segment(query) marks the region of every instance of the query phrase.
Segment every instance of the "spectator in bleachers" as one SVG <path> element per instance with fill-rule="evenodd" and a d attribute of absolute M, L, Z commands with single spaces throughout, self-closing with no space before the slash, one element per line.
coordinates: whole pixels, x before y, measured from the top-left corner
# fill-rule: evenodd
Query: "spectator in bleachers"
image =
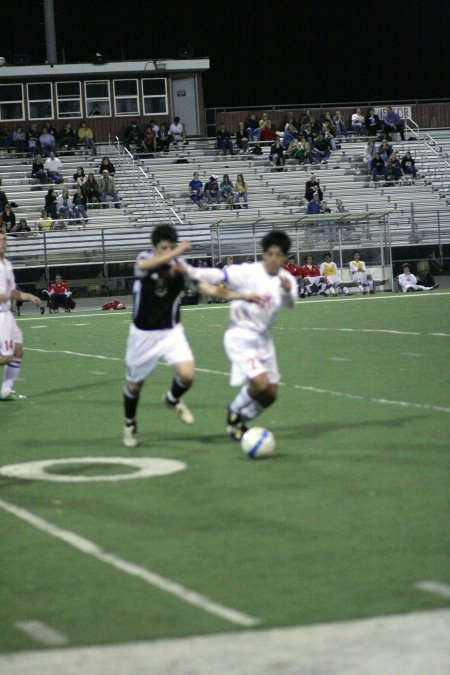
<path fill-rule="evenodd" d="M 109 175 L 114 177 L 115 175 L 115 169 L 114 165 L 110 160 L 108 156 L 104 156 L 102 160 L 99 169 L 99 173 L 102 174 L 105 168 L 108 171 Z"/>
<path fill-rule="evenodd" d="M 42 210 L 41 218 L 37 221 L 38 229 L 40 231 L 49 231 L 53 229 L 53 220 L 48 213 L 46 209 Z"/>
<path fill-rule="evenodd" d="M 326 281 L 330 294 L 335 295 L 337 289 L 340 289 L 344 295 L 350 295 L 350 292 L 347 286 L 345 285 L 340 276 L 337 269 L 336 263 L 332 261 L 330 252 L 326 252 L 323 257 L 323 261 L 319 269 L 320 273 Z"/>
<path fill-rule="evenodd" d="M 393 151 L 393 147 L 389 142 L 388 138 L 384 137 L 386 138 L 383 138 L 382 143 L 379 145 L 378 150 L 383 160 L 386 162 L 390 156 Z"/>
<path fill-rule="evenodd" d="M 93 174 L 89 173 L 86 181 L 83 187 L 83 190 L 86 197 L 88 203 L 90 203 L 99 207 L 101 200 L 98 183 Z"/>
<path fill-rule="evenodd" d="M 321 202 L 318 190 L 317 192 L 315 192 L 313 197 L 311 201 L 308 201 L 305 212 L 308 215 L 316 215 L 320 213 L 321 211 Z"/>
<path fill-rule="evenodd" d="M 48 181 L 48 177 L 47 172 L 44 167 L 44 163 L 40 154 L 36 154 L 32 165 L 31 176 L 34 181 L 38 181 L 41 185 Z"/>
<path fill-rule="evenodd" d="M 402 120 L 397 112 L 393 111 L 392 107 L 388 106 L 384 115 L 383 116 L 383 130 L 387 135 L 388 139 L 391 140 L 391 134 L 396 132 L 400 133 L 401 140 L 404 141 L 405 140 L 404 131 L 404 120 Z"/>
<path fill-rule="evenodd" d="M 169 132 L 172 138 L 172 143 L 176 144 L 180 143 L 187 144 L 185 128 L 183 123 L 181 122 L 180 117 L 176 116 L 173 120 L 169 127 Z"/>
<path fill-rule="evenodd" d="M 375 293 L 375 288 L 372 276 L 368 272 L 365 263 L 361 260 L 359 251 L 355 250 L 352 254 L 352 259 L 349 264 L 353 280 L 361 294 L 367 294 L 368 288 L 371 294 Z"/>
<path fill-rule="evenodd" d="M 149 125 L 156 136 L 160 128 L 156 123 L 154 119 L 152 117 L 149 122 Z"/>
<path fill-rule="evenodd" d="M 0 147 L 5 149 L 9 152 L 9 147 L 12 142 L 12 132 L 7 124 L 2 124 L 0 127 Z"/>
<path fill-rule="evenodd" d="M 74 216 L 74 212 L 72 208 L 73 203 L 71 198 L 67 187 L 66 186 L 58 196 L 56 202 L 57 213 L 62 214 L 64 218 L 68 219 L 72 219 Z"/>
<path fill-rule="evenodd" d="M 1 227 L 3 232 L 9 234 L 12 232 L 16 224 L 16 220 L 15 215 L 11 208 L 11 206 L 8 202 L 5 206 L 1 216 Z"/>
<path fill-rule="evenodd" d="M 259 129 L 259 133 L 258 140 L 260 139 L 260 135 L 262 128 L 264 128 L 266 125 L 267 127 L 268 117 L 267 113 L 263 113 L 258 123 Z"/>
<path fill-rule="evenodd" d="M 28 151 L 34 156 L 41 153 L 40 147 L 39 136 L 39 132 L 37 128 L 37 123 L 31 123 L 26 136 L 27 140 Z"/>
<path fill-rule="evenodd" d="M 76 188 L 78 186 L 83 187 L 87 179 L 83 167 L 77 167 L 77 169 L 73 176 L 74 183 Z"/>
<path fill-rule="evenodd" d="M 289 148 L 289 158 L 296 160 L 300 164 L 302 164 L 306 161 L 308 144 L 303 137 L 294 140 Z"/>
<path fill-rule="evenodd" d="M 18 238 L 23 238 L 27 237 L 31 235 L 31 230 L 29 226 L 28 225 L 26 220 L 22 218 L 15 226 L 12 232 L 12 234 Z"/>
<path fill-rule="evenodd" d="M 339 137 L 347 135 L 347 131 L 344 118 L 341 112 L 340 111 L 336 111 L 335 116 L 334 114 L 333 120 L 335 127 L 336 136 Z"/>
<path fill-rule="evenodd" d="M 308 297 L 311 296 L 314 288 L 322 294 L 324 294 L 328 284 L 327 284 L 326 280 L 320 273 L 319 267 L 313 263 L 313 255 L 306 255 L 304 259 L 304 264 L 300 268 L 300 275 L 302 279 L 304 288 L 304 297 Z"/>
<path fill-rule="evenodd" d="M 276 131 L 271 121 L 272 120 L 267 120 L 266 125 L 260 129 L 260 135 L 259 139 L 261 142 L 266 141 L 274 141 L 276 137 Z"/>
<path fill-rule="evenodd" d="M 306 111 L 301 118 L 300 122 L 301 126 L 306 125 L 311 125 L 311 121 L 312 119 L 310 110 L 306 110 Z"/>
<path fill-rule="evenodd" d="M 129 152 L 131 144 L 136 152 L 140 152 L 142 148 L 142 136 L 140 128 L 134 120 L 133 120 L 130 125 L 126 128 L 124 136 L 124 146 Z"/>
<path fill-rule="evenodd" d="M 192 201 L 200 208 L 203 196 L 202 192 L 203 184 L 199 176 L 199 172 L 194 172 L 193 177 L 189 183 L 188 187 L 189 191 L 189 195 Z"/>
<path fill-rule="evenodd" d="M 235 204 L 240 206 L 240 200 L 242 197 L 244 204 L 244 208 L 248 209 L 248 187 L 246 183 L 242 173 L 239 173 L 237 176 L 235 186 Z"/>
<path fill-rule="evenodd" d="M 412 156 L 410 151 L 406 151 L 406 152 L 401 161 L 401 168 L 404 174 L 412 176 L 415 181 L 417 177 L 417 170 L 415 166 L 415 161 Z"/>
<path fill-rule="evenodd" d="M 64 125 L 60 133 L 60 137 L 59 144 L 60 149 L 71 151 L 76 150 L 77 146 L 77 136 L 74 130 L 73 130 L 71 122 L 64 123 Z"/>
<path fill-rule="evenodd" d="M 416 276 L 410 272 L 410 267 L 408 263 L 402 265 L 403 273 L 398 276 L 398 281 L 400 288 L 402 292 L 421 291 L 430 291 L 434 290 L 439 287 L 437 283 L 431 286 L 426 286 L 418 284 L 418 280 Z"/>
<path fill-rule="evenodd" d="M 26 154 L 27 150 L 26 133 L 20 124 L 15 129 L 13 133 L 13 144 L 16 150 L 17 156 L 22 156 Z"/>
<path fill-rule="evenodd" d="M 347 208 L 345 206 L 342 200 L 342 199 L 337 198 L 339 199 L 336 199 L 336 211 L 340 213 L 347 213 L 349 212 Z"/>
<path fill-rule="evenodd" d="M 357 135 L 364 135 L 365 131 L 365 120 L 362 114 L 361 108 L 357 108 L 357 110 L 352 114 L 351 119 L 352 131 Z"/>
<path fill-rule="evenodd" d="M 270 149 L 269 156 L 268 158 L 276 168 L 277 171 L 284 171 L 285 159 L 284 148 L 281 141 L 280 137 L 276 136 L 275 140 Z"/>
<path fill-rule="evenodd" d="M 246 154 L 248 150 L 249 135 L 247 130 L 245 128 L 244 122 L 239 122 L 238 128 L 236 132 L 236 139 L 235 144 L 238 149 L 244 154 Z"/>
<path fill-rule="evenodd" d="M 377 151 L 374 138 L 369 138 L 366 146 L 364 150 L 364 158 L 366 161 L 369 169 L 370 169 L 370 165 Z"/>
<path fill-rule="evenodd" d="M 9 204 L 9 201 L 4 190 L 1 189 L 2 181 L 2 179 L 0 179 L 0 212 L 1 214 L 4 210 L 6 205 Z"/>
<path fill-rule="evenodd" d="M 220 203 L 221 194 L 218 182 L 218 176 L 214 174 L 210 176 L 209 182 L 208 180 L 205 185 L 204 194 L 209 205 L 214 203 L 216 207 Z"/>
<path fill-rule="evenodd" d="M 92 150 L 92 155 L 97 155 L 97 151 L 94 139 L 94 135 L 92 129 L 88 127 L 85 121 L 83 119 L 77 133 L 78 138 L 78 142 L 86 147 L 86 150 Z"/>
<path fill-rule="evenodd" d="M 225 124 L 221 123 L 217 131 L 216 135 L 217 143 L 217 147 L 221 154 L 226 155 L 228 151 L 230 155 L 234 155 L 233 143 L 232 141 L 230 132 L 225 128 Z"/>
<path fill-rule="evenodd" d="M 291 144 L 298 136 L 297 130 L 295 128 L 292 124 L 286 123 L 283 133 L 282 140 L 283 149 L 287 150 Z"/>
<path fill-rule="evenodd" d="M 393 175 L 394 179 L 396 182 L 401 180 L 403 175 L 400 162 L 395 151 L 393 151 L 389 157 L 386 163 L 386 169 L 389 174 Z"/>
<path fill-rule="evenodd" d="M 156 137 L 157 151 L 169 152 L 170 145 L 171 141 L 171 136 L 168 131 L 165 124 L 161 123 L 156 133 Z"/>
<path fill-rule="evenodd" d="M 377 182 L 380 176 L 383 176 L 386 181 L 387 177 L 387 172 L 384 159 L 383 159 L 377 150 L 374 157 L 370 163 L 370 174 L 375 183 Z"/>
<path fill-rule="evenodd" d="M 62 165 L 61 160 L 57 157 L 53 151 L 51 151 L 49 157 L 45 160 L 44 167 L 51 182 L 58 184 L 63 182 L 64 178 L 62 172 Z"/>
<path fill-rule="evenodd" d="M 382 129 L 382 125 L 381 121 L 379 117 L 375 112 L 373 106 L 368 112 L 365 118 L 365 125 L 368 136 L 373 137 L 377 137 L 379 133 Z"/>
<path fill-rule="evenodd" d="M 79 185 L 72 199 L 73 209 L 77 223 L 80 223 L 82 218 L 86 225 L 88 221 L 87 210 L 87 200 L 83 190 Z"/>
<path fill-rule="evenodd" d="M 115 208 L 120 208 L 119 200 L 118 195 L 116 190 L 115 181 L 113 177 L 109 175 L 108 170 L 104 169 L 101 177 L 99 181 L 98 186 L 101 197 L 103 208 L 108 208 L 108 197 L 110 197 L 114 203 Z"/>
<path fill-rule="evenodd" d="M 43 157 L 47 157 L 50 153 L 56 151 L 56 140 L 54 134 L 50 133 L 47 126 L 43 126 L 39 139 L 40 150 Z"/>
<path fill-rule="evenodd" d="M 89 113 L 89 116 L 101 116 L 102 114 L 98 103 L 94 103 Z"/>
<path fill-rule="evenodd" d="M 244 122 L 244 126 L 248 134 L 249 141 L 259 140 L 260 132 L 258 121 L 255 114 L 251 112 L 247 117 Z"/>
<path fill-rule="evenodd" d="M 47 213 L 52 217 L 50 218 L 56 219 L 57 215 L 57 196 L 55 192 L 54 188 L 49 188 L 47 193 L 45 196 L 45 209 Z"/>
<path fill-rule="evenodd" d="M 144 152 L 152 154 L 152 153 L 156 152 L 156 135 L 151 126 L 152 125 L 147 125 L 142 136 L 142 149 Z"/>
<path fill-rule="evenodd" d="M 52 230 L 55 231 L 65 231 L 67 230 L 67 226 L 65 218 L 63 213 L 58 213 L 56 219 L 53 223 Z"/>
<path fill-rule="evenodd" d="M 227 204 L 227 208 L 231 208 L 235 201 L 234 194 L 234 186 L 232 182 L 229 177 L 229 174 L 224 174 L 223 179 L 220 184 L 221 200 Z"/>
<path fill-rule="evenodd" d="M 313 147 L 312 154 L 314 160 L 318 163 L 326 163 L 331 155 L 330 142 L 326 139 L 324 137 L 323 133 L 319 133 Z"/>
<path fill-rule="evenodd" d="M 322 201 L 323 197 L 323 193 L 320 187 L 319 182 L 315 174 L 311 174 L 310 178 L 305 184 L 305 199 L 310 202 L 313 198 L 313 197 L 316 192 L 319 194 L 319 200 Z"/>

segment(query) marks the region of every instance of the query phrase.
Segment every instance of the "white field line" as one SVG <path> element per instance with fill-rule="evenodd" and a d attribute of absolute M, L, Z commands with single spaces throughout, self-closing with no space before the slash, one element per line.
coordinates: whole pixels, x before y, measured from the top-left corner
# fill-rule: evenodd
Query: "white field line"
<path fill-rule="evenodd" d="M 58 646 L 67 644 L 68 640 L 67 636 L 60 632 L 55 630 L 44 623 L 40 621 L 32 620 L 27 621 L 18 621 L 14 622 L 15 628 L 29 636 L 38 642 L 50 646 Z"/>
<path fill-rule="evenodd" d="M 54 537 L 63 541 L 78 550 L 125 573 L 138 578 L 151 585 L 163 591 L 171 594 L 183 601 L 234 624 L 242 626 L 251 627 L 260 624 L 261 620 L 215 602 L 206 597 L 156 573 L 119 557 L 104 550 L 93 542 L 71 531 L 65 530 L 22 508 L 0 499 L 0 508 L 26 522 L 32 526 Z"/>
<path fill-rule="evenodd" d="M 432 581 L 422 581 L 414 584 L 414 587 L 422 591 L 437 595 L 444 598 L 450 599 L 450 585 L 438 582 Z"/>
<path fill-rule="evenodd" d="M 426 404 L 370 397 L 325 389 L 311 386 L 293 384 L 294 388 L 314 393 L 337 396 L 354 400 L 367 401 L 385 405 L 391 405 L 408 408 L 425 409 L 440 412 L 450 413 L 450 408 Z M 60 353 L 75 356 L 104 360 L 119 361 L 123 359 L 116 357 L 109 357 L 100 355 L 79 353 L 65 350 L 50 350 L 31 348 L 26 348 L 27 351 L 34 351 L 53 354 Z M 201 373 L 217 375 L 229 377 L 229 372 L 215 370 L 198 367 L 196 367 L 196 371 Z M 287 386 L 286 383 L 280 382 L 280 385 Z"/>

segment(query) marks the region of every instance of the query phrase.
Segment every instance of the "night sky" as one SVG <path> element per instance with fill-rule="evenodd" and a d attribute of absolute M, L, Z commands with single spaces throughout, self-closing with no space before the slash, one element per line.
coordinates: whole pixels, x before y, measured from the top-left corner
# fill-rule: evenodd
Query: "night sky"
<path fill-rule="evenodd" d="M 405 100 L 446 98 L 450 96 L 450 52 L 448 32 L 450 5 L 446 0 L 356 2 L 321 0 L 314 2 L 275 0 L 194 2 L 175 0 L 164 2 L 148 0 L 55 0 L 56 36 L 59 61 L 74 62 L 90 62 L 97 51 L 108 55 L 109 60 L 146 59 L 176 57 L 178 48 L 190 45 L 198 56 L 208 56 L 211 62 L 211 70 L 203 77 L 206 107 L 382 101 L 400 102 Z M 0 7 L 2 34 L 0 54 L 10 62 L 15 54 L 29 54 L 32 63 L 43 63 L 46 59 L 43 0 L 2 0 Z"/>

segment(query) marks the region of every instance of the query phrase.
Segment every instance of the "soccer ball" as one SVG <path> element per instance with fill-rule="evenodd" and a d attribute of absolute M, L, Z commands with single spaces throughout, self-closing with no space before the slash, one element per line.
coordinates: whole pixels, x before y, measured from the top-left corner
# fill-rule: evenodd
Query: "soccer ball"
<path fill-rule="evenodd" d="M 275 446 L 275 439 L 272 433 L 267 429 L 260 427 L 252 427 L 242 436 L 241 443 L 241 450 L 250 458 L 261 458 L 269 456 L 273 453 Z"/>

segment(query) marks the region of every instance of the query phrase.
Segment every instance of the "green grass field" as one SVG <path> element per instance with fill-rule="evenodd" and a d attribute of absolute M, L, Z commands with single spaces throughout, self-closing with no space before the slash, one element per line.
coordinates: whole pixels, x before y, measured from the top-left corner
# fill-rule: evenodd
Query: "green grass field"
<path fill-rule="evenodd" d="M 170 475 L 135 480 L 66 482 L 0 477 L 1 572 L 0 642 L 3 653 L 45 647 L 17 628 L 17 621 L 39 621 L 65 635 L 71 647 L 237 631 L 245 625 L 210 610 L 207 600 L 253 620 L 255 627 L 292 626 L 448 607 L 449 600 L 414 587 L 423 580 L 450 583 L 447 535 L 449 480 L 448 475 L 450 410 L 448 368 L 450 331 L 447 292 L 301 301 L 292 312 L 282 312 L 274 332 L 282 378 L 279 401 L 256 422 L 273 430 L 277 441 L 276 455 L 265 461 L 249 461 L 224 433 L 225 408 L 232 396 L 222 338 L 229 311 L 223 305 L 183 308 L 183 321 L 197 360 L 197 381 L 187 399 L 197 419 L 193 428 L 184 428 L 160 402 L 172 373 L 161 364 L 145 385 L 139 409 L 140 446 L 131 451 L 121 446 L 123 359 L 130 312 L 83 311 L 82 305 L 71 315 L 41 316 L 30 310 L 20 320 L 27 354 L 16 389 L 28 399 L 0 404 L 1 466 L 38 460 L 89 457 L 157 457 L 185 462 L 186 469 Z M 95 477 L 132 469 L 93 463 L 69 464 L 51 469 L 67 476 Z M 56 537 L 63 531 L 78 535 L 129 566 L 123 570 Z M 130 572 L 133 564 L 187 590 L 185 598 Z M 50 524 L 47 532 L 1 507 L 2 502 L 18 507 Z M 204 605 L 189 601 L 189 590 L 205 599 Z"/>

